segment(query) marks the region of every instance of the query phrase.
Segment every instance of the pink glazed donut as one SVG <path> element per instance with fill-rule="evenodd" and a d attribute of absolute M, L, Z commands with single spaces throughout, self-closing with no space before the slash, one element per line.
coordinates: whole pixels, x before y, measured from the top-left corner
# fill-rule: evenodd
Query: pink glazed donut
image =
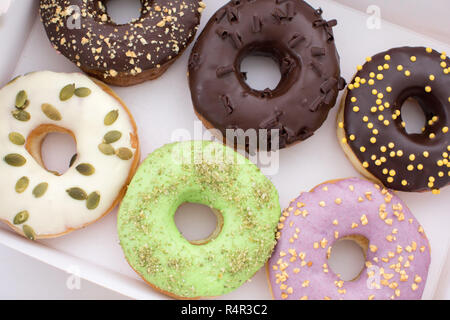
<path fill-rule="evenodd" d="M 278 243 L 268 264 L 268 276 L 274 299 L 287 299 L 291 300 L 306 299 L 370 299 L 421 299 L 424 288 L 430 263 L 430 250 L 428 241 L 423 229 L 403 202 L 390 191 L 370 182 L 356 178 L 337 180 L 319 185 L 308 193 L 303 193 L 290 204 L 281 217 L 277 232 Z M 358 277 L 351 281 L 344 281 L 328 267 L 327 261 L 330 256 L 333 244 L 340 239 L 353 240 L 360 245 L 365 253 L 366 260 L 365 267 Z"/>

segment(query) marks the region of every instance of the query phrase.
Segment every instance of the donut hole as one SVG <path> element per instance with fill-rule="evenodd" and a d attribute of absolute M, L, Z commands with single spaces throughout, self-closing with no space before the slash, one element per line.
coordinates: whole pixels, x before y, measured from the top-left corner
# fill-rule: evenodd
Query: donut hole
<path fill-rule="evenodd" d="M 70 164 L 77 152 L 77 148 L 76 141 L 72 132 L 64 128 L 52 125 L 41 125 L 33 130 L 28 136 L 26 142 L 26 149 L 33 157 L 44 169 L 57 175 L 62 175 L 70 168 Z"/>
<path fill-rule="evenodd" d="M 184 203 L 179 206 L 175 213 L 174 217 L 175 223 L 182 236 L 192 244 L 197 245 L 202 245 L 207 243 L 216 238 L 222 230 L 223 218 L 221 214 L 216 210 L 204 205 L 195 203 Z"/>
<path fill-rule="evenodd" d="M 343 280 L 346 281 L 352 281 L 358 279 L 364 268 L 368 243 L 368 241 L 365 237 L 357 235 L 359 236 L 352 236 L 339 239 L 333 244 L 330 255 L 328 260 L 328 264 L 331 270 Z"/>
<path fill-rule="evenodd" d="M 421 105 L 417 99 L 413 97 L 408 97 L 403 103 L 401 110 L 401 117 L 403 122 L 405 122 L 405 129 L 408 134 L 422 134 L 425 130 L 426 125 L 427 121 L 427 118 L 425 114 Z"/>
<path fill-rule="evenodd" d="M 140 18 L 141 12 L 142 4 L 140 0 L 103 0 L 108 15 L 113 22 L 119 25 L 127 24 L 132 22 Z"/>
<path fill-rule="evenodd" d="M 61 175 L 65 173 L 70 167 L 70 163 L 72 159 L 77 152 L 76 144 L 74 139 L 70 134 L 57 132 L 53 132 L 48 134 L 44 139 L 41 148 L 42 160 L 46 169 L 49 171 L 57 172 Z"/>
<path fill-rule="evenodd" d="M 240 71 L 244 79 L 248 86 L 254 90 L 261 91 L 266 89 L 275 90 L 279 84 L 281 80 L 281 74 L 279 62 L 275 59 L 267 56 L 261 53 L 255 52 L 251 54 L 246 56 L 241 62 L 240 67 Z"/>

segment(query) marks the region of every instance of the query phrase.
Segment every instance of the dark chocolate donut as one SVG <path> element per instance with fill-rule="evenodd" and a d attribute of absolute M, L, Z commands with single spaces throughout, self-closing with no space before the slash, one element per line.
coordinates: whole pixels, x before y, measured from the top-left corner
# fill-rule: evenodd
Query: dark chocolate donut
<path fill-rule="evenodd" d="M 450 140 L 448 135 L 450 115 L 450 61 L 445 53 L 438 53 L 430 48 L 416 47 L 402 47 L 393 49 L 368 58 L 365 66 L 358 66 L 358 71 L 348 89 L 338 117 L 338 132 L 343 148 L 357 166 L 368 176 L 374 178 L 390 188 L 397 190 L 418 192 L 431 190 L 435 193 L 450 183 Z M 405 130 L 406 125 L 401 114 L 402 105 L 409 98 L 415 98 L 426 116 L 426 123 L 420 134 L 410 134 Z"/>
<path fill-rule="evenodd" d="M 49 39 L 56 50 L 57 50 L 88 74 L 110 84 L 122 86 L 129 86 L 159 77 L 181 54 L 193 39 L 200 21 L 200 14 L 205 6 L 203 2 L 196 0 L 141 0 L 142 7 L 140 17 L 127 24 L 119 25 L 113 22 L 108 15 L 106 7 L 108 0 L 91 1 L 81 0 L 40 0 L 40 14 Z"/>
<path fill-rule="evenodd" d="M 189 63 L 189 79 L 192 98 L 196 113 L 206 126 L 219 129 L 225 138 L 227 129 L 279 129 L 279 144 L 281 148 L 310 137 L 324 122 L 330 109 L 334 106 L 339 90 L 345 88 L 345 80 L 340 77 L 339 57 L 334 42 L 332 27 L 337 24 L 336 20 L 327 21 L 322 18 L 322 9 L 316 10 L 303 1 L 297 0 L 233 0 L 216 12 L 200 35 L 192 51 Z M 245 81 L 245 75 L 240 70 L 241 60 L 250 55 L 259 55 L 271 57 L 280 65 L 281 81 L 274 90 L 266 89 L 261 91 L 250 88 Z M 267 143 L 271 144 L 269 134 Z"/>

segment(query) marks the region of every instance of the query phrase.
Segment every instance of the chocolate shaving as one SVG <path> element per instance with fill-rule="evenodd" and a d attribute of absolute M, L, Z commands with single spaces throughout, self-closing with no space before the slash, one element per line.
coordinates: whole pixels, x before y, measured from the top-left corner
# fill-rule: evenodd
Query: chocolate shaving
<path fill-rule="evenodd" d="M 318 96 L 311 104 L 309 107 L 309 110 L 312 112 L 316 112 L 323 103 L 324 96 Z"/>
<path fill-rule="evenodd" d="M 233 45 L 236 49 L 240 49 L 242 46 L 243 45 L 241 35 L 237 32 L 235 32 L 231 34 L 231 38 Z"/>
<path fill-rule="evenodd" d="M 335 27 L 338 23 L 336 19 L 331 19 L 333 20 L 329 20 L 327 23 L 327 25 L 330 29 L 331 28 Z"/>
<path fill-rule="evenodd" d="M 333 89 L 329 91 L 326 95 L 323 101 L 324 103 L 328 105 L 328 104 L 332 104 L 331 103 L 336 96 L 335 90 Z"/>
<path fill-rule="evenodd" d="M 328 37 L 327 42 L 332 42 L 334 40 L 334 36 L 332 32 L 327 32 Z"/>
<path fill-rule="evenodd" d="M 317 28 L 323 26 L 325 26 L 327 23 L 327 21 L 323 19 L 317 19 L 319 20 L 315 20 L 313 23 L 313 27 Z"/>
<path fill-rule="evenodd" d="M 285 12 L 283 11 L 279 8 L 275 8 L 272 14 L 273 17 L 279 22 L 280 22 L 284 19 L 286 19 L 288 18 Z"/>
<path fill-rule="evenodd" d="M 295 14 L 294 7 L 292 2 L 288 2 L 286 5 L 287 18 L 290 19 L 292 19 L 293 18 Z"/>
<path fill-rule="evenodd" d="M 283 126 L 282 129 L 283 132 L 287 134 L 288 138 L 288 141 L 292 140 L 291 139 L 296 137 L 297 135 L 295 131 L 291 129 L 286 126 Z M 294 138 L 293 140 L 295 140 Z"/>
<path fill-rule="evenodd" d="M 222 102 L 222 103 L 225 108 L 227 113 L 230 114 L 234 111 L 234 108 L 230 99 L 227 95 L 222 95 L 219 97 Z"/>
<path fill-rule="evenodd" d="M 319 47 L 311 47 L 311 52 L 312 56 L 321 56 L 325 55 L 325 48 Z"/>
<path fill-rule="evenodd" d="M 288 42 L 288 46 L 291 48 L 295 48 L 298 44 L 306 39 L 305 37 L 297 33 L 292 36 L 292 37 Z"/>
<path fill-rule="evenodd" d="M 334 78 L 330 78 L 321 84 L 320 89 L 321 93 L 325 94 L 329 92 L 331 90 L 337 85 L 338 81 Z"/>
<path fill-rule="evenodd" d="M 215 19 L 216 23 L 220 23 L 223 18 L 224 18 L 227 13 L 227 12 L 225 8 L 222 8 L 218 11 L 217 12 L 215 16 Z"/>
<path fill-rule="evenodd" d="M 229 23 L 238 22 L 239 22 L 239 18 L 238 11 L 236 7 L 228 6 L 226 10 L 227 16 L 227 20 L 228 18 Z"/>
<path fill-rule="evenodd" d="M 252 25 L 252 31 L 253 33 L 257 33 L 261 31 L 262 27 L 262 22 L 261 18 L 257 15 L 255 15 L 253 16 Z"/>
<path fill-rule="evenodd" d="M 328 37 L 327 41 L 330 42 L 334 40 L 334 36 L 333 33 L 332 28 L 337 25 L 337 20 L 335 19 L 328 21 L 327 21 L 323 19 L 318 19 L 313 22 L 313 27 L 317 28 L 320 27 L 324 27 Z"/>
<path fill-rule="evenodd" d="M 310 65 L 313 71 L 315 71 L 319 77 L 321 77 L 323 73 L 323 65 L 320 63 L 316 61 L 312 61 L 311 60 Z"/>
<path fill-rule="evenodd" d="M 280 69 L 282 75 L 284 76 L 291 72 L 292 70 L 295 66 L 295 60 L 292 58 L 288 56 L 286 56 L 281 60 L 281 64 Z"/>
<path fill-rule="evenodd" d="M 229 31 L 222 27 L 218 27 L 216 30 L 216 34 L 223 39 L 227 38 L 229 35 Z"/>
<path fill-rule="evenodd" d="M 216 70 L 216 74 L 218 78 L 220 78 L 234 71 L 234 67 L 231 65 L 227 65 L 229 66 L 222 66 L 217 68 Z"/>

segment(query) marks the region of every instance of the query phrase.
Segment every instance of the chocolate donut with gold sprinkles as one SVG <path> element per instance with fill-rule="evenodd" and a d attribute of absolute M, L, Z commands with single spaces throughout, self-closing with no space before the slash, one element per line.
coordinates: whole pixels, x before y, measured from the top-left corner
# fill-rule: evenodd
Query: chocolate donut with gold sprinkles
<path fill-rule="evenodd" d="M 78 0 L 40 0 L 40 15 L 49 39 L 54 48 L 74 63 L 85 72 L 109 84 L 121 86 L 129 86 L 160 77 L 174 61 L 178 58 L 193 39 L 198 28 L 201 13 L 205 7 L 204 3 L 198 0 L 141 0 L 142 7 L 140 17 L 127 24 L 116 24 L 107 13 L 107 0 L 94 1 Z"/>
<path fill-rule="evenodd" d="M 449 160 L 450 146 L 449 132 L 450 106 L 450 61 L 445 52 L 440 53 L 430 48 L 418 47 L 399 47 L 367 58 L 364 66 L 358 66 L 357 71 L 343 98 L 338 118 L 338 137 L 344 150 L 355 167 L 367 177 L 380 182 L 391 189 L 410 192 L 431 191 L 437 195 L 443 187 L 450 183 L 450 164 Z M 426 118 L 426 123 L 421 133 L 407 133 L 405 122 L 402 118 L 401 109 L 407 98 L 413 98 L 418 102 Z"/>

